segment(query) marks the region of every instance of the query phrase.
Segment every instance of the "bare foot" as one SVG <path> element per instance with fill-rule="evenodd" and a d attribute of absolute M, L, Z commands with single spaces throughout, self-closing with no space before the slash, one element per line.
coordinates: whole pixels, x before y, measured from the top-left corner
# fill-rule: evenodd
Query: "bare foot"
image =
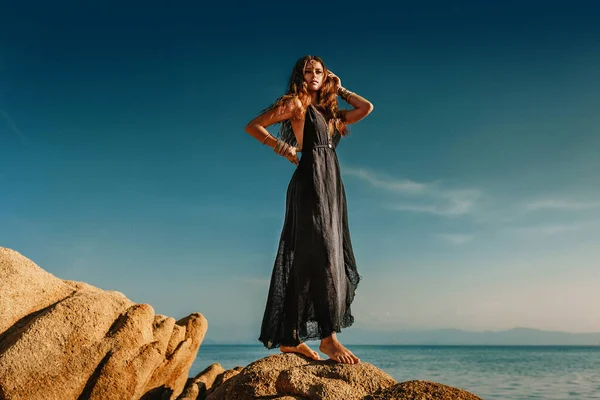
<path fill-rule="evenodd" d="M 332 360 L 344 363 L 353 364 L 359 363 L 360 359 L 357 357 L 340 343 L 337 338 L 335 332 L 332 335 L 326 338 L 322 339 L 319 349 L 320 351 L 329 356 Z"/>
<path fill-rule="evenodd" d="M 312 350 L 306 343 L 301 343 L 300 345 L 292 347 L 293 346 L 280 346 L 281 352 L 286 353 L 298 353 L 306 356 L 312 359 L 316 360 L 320 360 L 320 356 L 317 352 Z"/>

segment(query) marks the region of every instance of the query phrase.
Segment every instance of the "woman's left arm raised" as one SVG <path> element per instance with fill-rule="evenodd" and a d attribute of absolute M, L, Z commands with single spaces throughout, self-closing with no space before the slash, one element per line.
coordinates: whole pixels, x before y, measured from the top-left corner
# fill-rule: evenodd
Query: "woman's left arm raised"
<path fill-rule="evenodd" d="M 334 80 L 336 92 L 349 104 L 355 108 L 347 111 L 346 109 L 344 121 L 347 124 L 352 124 L 359 121 L 372 112 L 373 108 L 373 104 L 363 97 L 342 87 L 340 78 L 336 76 L 333 72 L 329 71 L 329 78 Z"/>

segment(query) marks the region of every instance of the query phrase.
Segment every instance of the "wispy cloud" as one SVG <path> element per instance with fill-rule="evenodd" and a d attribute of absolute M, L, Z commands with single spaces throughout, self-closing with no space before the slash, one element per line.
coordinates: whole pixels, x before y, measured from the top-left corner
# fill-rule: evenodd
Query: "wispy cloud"
<path fill-rule="evenodd" d="M 596 210 L 600 209 L 600 201 L 566 199 L 558 197 L 553 198 L 552 197 L 540 199 L 518 199 L 502 200 L 502 205 L 494 207 L 493 203 L 488 205 L 486 209 L 481 211 L 475 218 L 474 222 L 493 224 L 506 224 L 521 221 L 529 217 L 530 215 L 539 211 L 557 212 L 572 211 L 583 211 Z"/>
<path fill-rule="evenodd" d="M 477 189 L 444 189 L 438 181 L 428 183 L 418 182 L 407 179 L 397 179 L 383 173 L 370 171 L 366 169 L 353 167 L 343 167 L 344 172 L 361 180 L 373 187 L 381 189 L 400 195 L 413 197 L 410 201 L 393 202 L 385 207 L 392 210 L 434 214 L 442 216 L 454 216 L 472 213 L 475 209 L 478 201 L 483 194 Z M 418 203 L 414 202 L 414 198 L 418 198 Z"/>
<path fill-rule="evenodd" d="M 475 238 L 474 237 L 473 235 L 465 234 L 437 234 L 438 237 L 453 245 L 460 245 L 471 241 Z"/>
<path fill-rule="evenodd" d="M 544 199 L 532 201 L 525 204 L 526 210 L 531 211 L 535 211 L 547 209 L 579 210 L 587 210 L 596 208 L 600 208 L 600 201 L 579 201 L 573 200 L 561 199 L 555 198 L 557 199 Z"/>
<path fill-rule="evenodd" d="M 578 231 L 584 228 L 584 224 L 549 224 L 545 225 L 526 227 L 522 227 L 510 228 L 509 231 L 524 235 L 528 237 L 535 237 L 548 236 L 568 232 Z"/>
<path fill-rule="evenodd" d="M 344 173 L 358 178 L 368 183 L 374 187 L 406 194 L 420 194 L 426 192 L 432 184 L 420 183 L 406 179 L 395 179 L 381 173 L 375 173 L 362 168 L 344 167 L 343 169 Z"/>
<path fill-rule="evenodd" d="M 492 197 L 475 188 L 451 188 L 439 181 L 428 182 L 420 182 L 408 179 L 396 179 L 386 174 L 355 167 L 343 167 L 344 171 L 373 188 L 381 189 L 385 195 L 385 202 L 382 207 L 389 210 L 427 214 L 448 218 L 467 216 L 475 222 L 494 225 L 506 234 L 523 238 L 527 240 L 565 234 L 572 234 L 598 225 L 598 219 L 564 223 L 560 219 L 555 221 L 548 220 L 544 223 L 527 225 L 528 215 L 537 211 L 545 210 L 557 212 L 600 209 L 600 201 L 573 198 L 567 199 L 560 196 L 546 196 L 532 199 Z M 435 237 L 452 245 L 463 245 L 474 240 L 476 236 L 466 233 L 439 233 Z"/>
<path fill-rule="evenodd" d="M 445 192 L 438 193 L 429 195 L 428 202 L 433 203 L 428 205 L 400 202 L 387 205 L 387 208 L 392 210 L 407 211 L 432 214 L 447 217 L 459 216 L 474 213 L 477 203 L 477 201 L 480 196 L 476 191 L 470 196 L 464 194 Z"/>
<path fill-rule="evenodd" d="M 24 134 L 20 131 L 16 125 L 16 124 L 9 114 L 4 109 L 0 109 L 0 115 L 3 117 L 7 124 L 14 134 L 16 134 L 22 141 L 26 141 L 26 138 Z"/>

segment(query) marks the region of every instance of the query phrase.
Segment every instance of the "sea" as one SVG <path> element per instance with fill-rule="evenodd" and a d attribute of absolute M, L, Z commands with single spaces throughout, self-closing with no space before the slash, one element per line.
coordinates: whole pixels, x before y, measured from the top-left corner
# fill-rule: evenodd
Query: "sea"
<path fill-rule="evenodd" d="M 484 399 L 499 400 L 541 399 L 545 400 L 574 399 L 580 400 L 600 399 L 600 346 L 484 346 L 346 345 L 361 361 L 370 363 L 387 373 L 399 382 L 419 379 L 437 382 L 466 390 Z M 256 360 L 274 354 L 278 354 L 279 350 L 268 350 L 261 345 L 225 345 L 207 344 L 201 346 L 189 375 L 194 376 L 213 363 L 219 363 L 226 369 L 247 365 Z M 319 345 L 307 342 L 314 350 Z"/>

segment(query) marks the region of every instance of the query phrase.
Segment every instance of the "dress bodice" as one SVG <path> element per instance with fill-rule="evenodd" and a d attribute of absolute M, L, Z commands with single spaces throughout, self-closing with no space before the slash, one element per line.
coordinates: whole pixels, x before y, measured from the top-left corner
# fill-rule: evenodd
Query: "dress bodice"
<path fill-rule="evenodd" d="M 313 104 L 309 104 L 305 116 L 305 120 L 303 138 L 303 153 L 314 148 L 326 148 L 335 149 L 335 142 L 328 132 L 328 125 L 324 117 L 316 108 Z"/>

